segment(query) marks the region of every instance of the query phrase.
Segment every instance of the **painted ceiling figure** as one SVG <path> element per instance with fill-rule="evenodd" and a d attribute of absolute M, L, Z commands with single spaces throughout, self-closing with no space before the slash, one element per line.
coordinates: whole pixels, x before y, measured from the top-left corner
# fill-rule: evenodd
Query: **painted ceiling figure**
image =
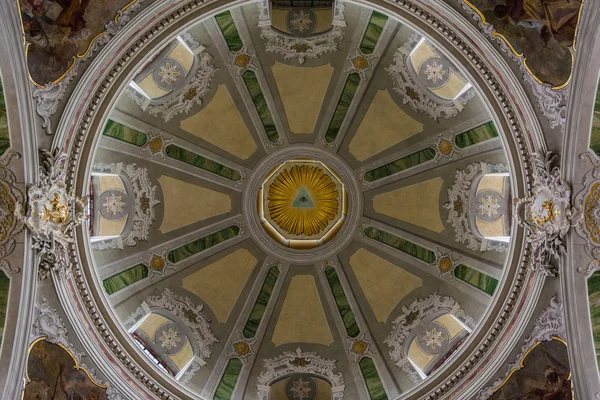
<path fill-rule="evenodd" d="M 86 26 L 86 21 L 84 18 L 84 14 L 90 0 L 58 0 L 57 2 L 63 9 L 55 20 L 54 23 L 60 27 L 64 31 L 70 29 L 69 35 L 72 35 L 76 34 L 84 30 Z"/>
<path fill-rule="evenodd" d="M 540 36 L 546 45 L 552 39 L 566 46 L 571 46 L 574 40 L 580 7 L 580 2 L 577 0 L 506 0 L 506 5 L 497 5 L 494 9 L 494 14 L 499 18 L 504 18 L 506 17 L 516 24 L 526 27 L 537 27 L 540 31 Z"/>
<path fill-rule="evenodd" d="M 545 372 L 546 381 L 543 388 L 535 388 L 523 395 L 520 395 L 514 398 L 514 400 L 572 400 L 572 392 L 571 383 L 567 374 L 559 374 L 556 368 L 549 366 Z"/>

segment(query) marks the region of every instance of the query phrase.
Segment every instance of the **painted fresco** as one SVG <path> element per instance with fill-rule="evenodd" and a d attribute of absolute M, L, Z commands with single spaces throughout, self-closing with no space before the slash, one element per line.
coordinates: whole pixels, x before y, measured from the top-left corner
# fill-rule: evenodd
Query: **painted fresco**
<path fill-rule="evenodd" d="M 556 340 L 542 342 L 532 348 L 521 362 L 522 368 L 509 375 L 508 380 L 496 390 L 490 399 L 497 400 L 572 400 L 572 385 L 570 379 L 570 370 L 566 345 L 562 341 Z"/>
<path fill-rule="evenodd" d="M 24 34 L 28 43 L 27 52 L 27 59 L 29 71 L 32 79 L 39 84 L 57 83 L 74 64 L 77 58 L 82 58 L 86 56 L 95 40 L 105 34 L 105 25 L 111 21 L 116 21 L 117 11 L 127 7 L 136 2 L 129 0 L 17 0 L 20 7 Z"/>
<path fill-rule="evenodd" d="M 10 145 L 9 141 L 8 124 L 6 105 L 3 87 L 1 79 L 0 82 L 0 155 L 4 154 L 7 149 L 8 149 Z"/>
<path fill-rule="evenodd" d="M 28 357 L 27 366 L 27 374 L 28 382 L 25 388 L 22 400 L 107 400 L 106 387 L 99 385 L 92 380 L 84 369 L 77 369 L 78 365 L 68 351 L 60 345 L 51 343 L 41 339 L 33 343 Z"/>
<path fill-rule="evenodd" d="M 469 1 L 463 0 L 483 17 L 484 22 L 491 23 L 499 34 L 509 45 L 516 54 L 523 57 L 528 69 L 537 80 L 559 87 L 565 84 L 570 80 L 572 65 L 572 56 L 570 50 L 574 44 L 580 10 L 582 5 L 582 0 L 473 0 Z"/>
<path fill-rule="evenodd" d="M 600 155 L 600 82 L 597 88 L 597 93 L 595 101 L 594 108 L 592 123 L 592 127 L 590 143 L 590 148 L 598 155 Z"/>

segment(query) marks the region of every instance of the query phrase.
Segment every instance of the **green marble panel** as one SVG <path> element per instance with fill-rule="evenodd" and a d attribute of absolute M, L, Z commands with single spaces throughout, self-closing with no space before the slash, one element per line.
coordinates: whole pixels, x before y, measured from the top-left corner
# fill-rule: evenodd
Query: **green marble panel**
<path fill-rule="evenodd" d="M 488 140 L 499 136 L 493 122 L 489 122 L 479 126 L 467 131 L 463 132 L 459 134 L 455 137 L 455 143 L 458 147 L 463 148 Z"/>
<path fill-rule="evenodd" d="M 498 284 L 498 280 L 487 275 L 481 272 L 462 264 L 455 267 L 454 272 L 455 277 L 481 290 L 490 295 L 493 295 Z"/>
<path fill-rule="evenodd" d="M 246 339 L 250 339 L 255 336 L 273 291 L 280 272 L 278 267 L 274 266 L 269 269 L 257 299 L 246 324 L 243 330 L 243 335 Z"/>
<path fill-rule="evenodd" d="M 10 146 L 10 141 L 8 129 L 8 121 L 7 116 L 6 105 L 3 88 L 1 80 L 0 81 L 0 156 L 5 153 Z"/>
<path fill-rule="evenodd" d="M 147 135 L 144 133 L 128 127 L 112 120 L 108 120 L 104 130 L 103 135 L 111 137 L 134 145 L 140 147 L 146 143 L 147 139 Z"/>
<path fill-rule="evenodd" d="M 377 180 L 408 169 L 423 163 L 434 159 L 436 154 L 435 148 L 427 148 L 407 156 L 369 171 L 365 173 L 364 178 L 366 182 L 372 182 Z"/>
<path fill-rule="evenodd" d="M 242 361 L 237 358 L 231 358 L 228 363 L 226 367 L 223 375 L 218 385 L 212 400 L 230 400 L 236 385 L 237 381 L 242 369 Z"/>
<path fill-rule="evenodd" d="M 121 272 L 118 274 L 108 278 L 103 281 L 103 285 L 106 292 L 110 295 L 117 292 L 122 289 L 134 283 L 147 277 L 148 275 L 148 269 L 144 264 L 140 264 Z"/>
<path fill-rule="evenodd" d="M 253 71 L 247 70 L 242 75 L 242 77 L 254 104 L 269 141 L 273 143 L 277 143 L 279 139 L 279 135 L 271 114 L 262 91 L 256 75 Z"/>
<path fill-rule="evenodd" d="M 360 45 L 360 49 L 363 54 L 371 54 L 374 50 L 379 39 L 384 26 L 388 18 L 388 17 L 378 12 L 374 11 L 371 16 L 366 30 Z"/>
<path fill-rule="evenodd" d="M 590 307 L 591 322 L 592 326 L 595 347 L 595 351 L 599 366 L 600 364 L 600 271 L 595 271 L 588 280 L 588 295 Z"/>
<path fill-rule="evenodd" d="M 360 334 L 360 330 L 341 283 L 336 270 L 330 266 L 327 266 L 324 271 L 325 274 L 333 295 L 338 309 L 347 333 L 349 337 L 356 337 Z"/>
<path fill-rule="evenodd" d="M 176 263 L 184 260 L 189 257 L 234 237 L 238 235 L 240 231 L 240 227 L 234 225 L 203 237 L 179 247 L 172 250 L 168 253 L 168 260 L 173 263 Z"/>
<path fill-rule="evenodd" d="M 6 316 L 8 301 L 10 281 L 8 277 L 4 272 L 0 271 L 0 345 L 2 342 L 4 331 Z"/>
<path fill-rule="evenodd" d="M 218 175 L 236 182 L 241 179 L 241 173 L 217 162 L 172 144 L 165 147 L 165 153 L 169 157 L 193 166 Z"/>
<path fill-rule="evenodd" d="M 600 155 L 600 83 L 597 89 L 597 94 L 594 109 L 592 123 L 592 128 L 590 142 L 590 148 L 598 155 Z"/>
<path fill-rule="evenodd" d="M 388 398 L 374 363 L 370 357 L 365 357 L 360 360 L 359 365 L 369 396 L 371 400 L 387 400 Z"/>
<path fill-rule="evenodd" d="M 418 245 L 387 232 L 378 229 L 373 227 L 367 227 L 362 230 L 367 237 L 395 248 L 403 252 L 419 259 L 427 263 L 432 263 L 436 260 L 435 254 L 433 251 L 426 249 Z"/>
<path fill-rule="evenodd" d="M 356 73 L 352 73 L 348 77 L 344 86 L 343 90 L 329 125 L 325 135 L 325 139 L 327 143 L 333 143 L 338 135 L 341 126 L 344 120 L 360 82 L 360 76 Z"/>
<path fill-rule="evenodd" d="M 242 49 L 243 45 L 242 39 L 239 34 L 230 11 L 226 11 L 215 16 L 215 19 L 225 39 L 228 46 L 229 50 L 234 51 L 238 51 Z"/>

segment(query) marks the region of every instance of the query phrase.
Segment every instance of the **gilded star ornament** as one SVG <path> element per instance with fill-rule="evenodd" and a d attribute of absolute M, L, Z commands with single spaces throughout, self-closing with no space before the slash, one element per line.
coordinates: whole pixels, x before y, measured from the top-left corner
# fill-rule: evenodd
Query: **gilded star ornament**
<path fill-rule="evenodd" d="M 443 68 L 443 64 L 435 61 L 434 62 L 426 64 L 426 67 L 424 73 L 429 81 L 430 79 L 434 83 L 442 82 L 446 77 L 446 72 Z"/>
<path fill-rule="evenodd" d="M 161 340 L 161 346 L 163 347 L 167 347 L 168 350 L 171 350 L 171 348 L 177 347 L 182 340 L 178 335 L 177 331 L 172 328 L 168 328 L 168 330 L 166 331 L 162 331 L 162 336 L 158 338 Z"/>
<path fill-rule="evenodd" d="M 452 252 L 442 253 L 441 249 L 436 249 L 435 254 L 437 259 L 430 265 L 438 268 L 439 276 L 443 276 L 447 274 L 452 272 L 456 266 L 460 263 L 461 259 L 459 256 L 456 260 Z"/>
<path fill-rule="evenodd" d="M 350 67 L 344 72 L 351 73 L 358 73 L 362 79 L 366 79 L 367 75 L 366 72 L 373 69 L 373 65 L 371 61 L 377 58 L 379 56 L 372 54 L 365 54 L 358 48 L 354 48 L 355 54 L 348 56 L 348 60 L 350 63 Z"/>
<path fill-rule="evenodd" d="M 478 203 L 478 208 L 480 215 L 485 216 L 489 218 L 494 216 L 498 214 L 498 209 L 500 208 L 500 204 L 498 203 L 498 199 L 489 195 L 481 197 L 479 205 Z"/>
<path fill-rule="evenodd" d="M 248 51 L 249 45 L 245 45 L 238 51 L 229 53 L 232 58 L 231 65 L 232 67 L 236 68 L 240 77 L 246 70 L 256 71 L 257 67 L 253 63 L 255 55 Z"/>
<path fill-rule="evenodd" d="M 160 70 L 158 74 L 161 78 L 161 81 L 166 83 L 168 85 L 175 83 L 180 75 L 180 73 L 177 66 L 168 62 L 166 62 L 160 66 Z"/>
<path fill-rule="evenodd" d="M 152 253 L 150 258 L 147 262 L 147 266 L 149 270 L 150 276 L 150 280 L 152 281 L 156 275 L 164 276 L 167 270 L 171 269 L 175 269 L 174 264 L 168 260 L 168 254 L 169 252 L 166 248 L 161 255 L 153 252 Z"/>
<path fill-rule="evenodd" d="M 238 357 L 245 365 L 248 361 L 248 358 L 255 355 L 253 345 L 256 344 L 257 340 L 256 338 L 246 339 L 241 332 L 238 332 L 239 339 L 231 344 L 231 348 L 233 349 L 233 352 L 229 354 L 229 357 Z"/>
<path fill-rule="evenodd" d="M 374 356 L 375 354 L 370 350 L 371 346 L 371 341 L 367 340 L 365 332 L 361 332 L 360 335 L 354 338 L 350 337 L 346 337 L 345 340 L 350 344 L 346 352 L 354 355 L 354 363 L 358 363 L 364 356 Z"/>
<path fill-rule="evenodd" d="M 108 195 L 105 199 L 103 206 L 108 214 L 114 216 L 122 212 L 126 204 L 123 200 L 121 195 L 113 192 Z"/>
<path fill-rule="evenodd" d="M 148 130 L 147 135 L 147 139 L 146 143 L 142 146 L 140 150 L 141 152 L 148 151 L 153 158 L 157 154 L 161 156 L 163 160 L 167 157 L 166 151 L 166 147 L 174 141 L 170 138 L 166 138 L 164 132 L 160 131 L 156 133 Z"/>
<path fill-rule="evenodd" d="M 436 153 L 434 160 L 436 163 L 443 159 L 451 160 L 455 154 L 460 155 L 462 154 L 462 150 L 456 146 L 455 141 L 455 134 L 451 134 L 450 138 L 445 138 L 441 133 L 438 138 L 437 142 L 430 141 L 429 144 L 435 149 Z"/>
<path fill-rule="evenodd" d="M 434 350 L 439 347 L 442 347 L 443 341 L 444 343 L 443 333 L 435 328 L 433 328 L 429 331 L 426 331 L 422 339 L 431 350 Z"/>

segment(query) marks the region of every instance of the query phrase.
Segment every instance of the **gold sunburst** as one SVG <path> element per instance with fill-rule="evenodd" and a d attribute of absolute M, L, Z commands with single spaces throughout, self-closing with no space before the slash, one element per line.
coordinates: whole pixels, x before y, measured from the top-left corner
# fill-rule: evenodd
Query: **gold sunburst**
<path fill-rule="evenodd" d="M 269 214 L 273 222 L 288 233 L 298 236 L 310 237 L 323 231 L 336 216 L 340 206 L 340 192 L 333 180 L 319 167 L 307 165 L 296 165 L 288 169 L 283 169 L 269 186 L 268 203 Z M 310 198 L 304 201 L 311 201 L 312 205 L 308 207 L 293 206 L 295 202 L 303 189 L 304 189 Z"/>

